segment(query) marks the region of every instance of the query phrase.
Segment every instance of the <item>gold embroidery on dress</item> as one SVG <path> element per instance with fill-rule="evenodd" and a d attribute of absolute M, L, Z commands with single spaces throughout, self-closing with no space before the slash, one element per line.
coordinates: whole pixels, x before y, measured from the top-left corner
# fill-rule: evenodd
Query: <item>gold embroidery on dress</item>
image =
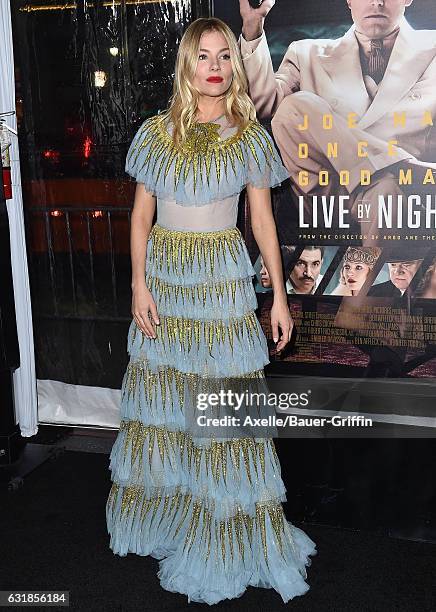
<path fill-rule="evenodd" d="M 234 347 L 234 335 L 241 342 L 246 339 L 252 346 L 260 336 L 260 325 L 254 310 L 252 310 L 240 317 L 233 317 L 228 320 L 206 320 L 173 316 L 159 315 L 160 324 L 155 326 L 156 338 L 151 340 L 140 330 L 142 338 L 139 347 L 143 347 L 145 341 L 152 342 L 159 342 L 165 347 L 169 348 L 175 344 L 179 346 L 184 352 L 191 352 L 194 340 L 198 349 L 202 340 L 206 342 L 210 355 L 215 346 L 224 343 L 227 337 L 232 351 Z"/>
<path fill-rule="evenodd" d="M 184 273 L 188 264 L 192 272 L 195 259 L 199 265 L 209 269 L 212 275 L 214 272 L 216 262 L 222 257 L 223 262 L 227 262 L 228 252 L 236 264 L 238 261 L 237 256 L 243 248 L 244 241 L 240 230 L 236 227 L 214 231 L 193 231 L 171 230 L 163 227 L 155 223 L 149 232 L 149 239 L 151 243 L 149 256 L 161 271 L 165 262 L 167 271 L 180 272 Z"/>
<path fill-rule="evenodd" d="M 254 537 L 260 538 L 267 566 L 269 562 L 269 550 L 268 541 L 286 560 L 287 547 L 291 548 L 293 555 L 297 553 L 291 530 L 285 516 L 280 500 L 275 499 L 264 502 L 255 502 L 255 515 L 253 516 L 243 511 L 242 507 L 238 506 L 232 515 L 221 519 L 214 519 L 214 504 L 194 497 L 190 492 L 186 493 L 180 485 L 174 491 L 169 493 L 162 487 L 151 497 L 146 497 L 144 488 L 140 486 L 122 486 L 117 483 L 113 483 L 108 497 L 107 512 L 114 520 L 126 520 L 126 515 L 132 515 L 132 522 L 138 514 L 142 529 L 151 511 L 150 526 L 160 514 L 159 524 L 166 518 L 170 521 L 167 533 L 175 526 L 174 538 L 183 527 L 184 535 L 184 548 L 189 553 L 196 546 L 195 555 L 202 553 L 205 562 L 210 557 L 212 540 L 215 544 L 214 549 L 215 562 L 221 562 L 225 566 L 235 561 L 235 550 L 240 554 L 236 561 L 245 560 L 245 535 L 252 551 Z M 273 541 L 268 540 L 268 522 Z M 300 573 L 305 577 L 305 568 L 300 568 Z M 233 546 L 235 536 L 237 547 Z"/>
<path fill-rule="evenodd" d="M 179 405 L 183 407 L 185 395 L 188 391 L 191 398 L 200 388 L 200 384 L 204 379 L 204 375 L 183 372 L 171 366 L 159 366 L 157 372 L 151 368 L 148 360 L 144 358 L 137 361 L 130 361 L 127 367 L 121 391 L 122 401 L 137 399 L 137 417 L 141 416 L 142 412 L 141 397 L 141 390 L 147 404 L 147 408 L 155 413 L 155 407 L 162 404 L 165 415 L 167 403 L 171 403 L 171 410 L 174 411 L 174 389 L 179 401 Z M 222 387 L 229 388 L 235 377 L 227 376 L 225 377 L 218 377 L 214 380 L 211 376 L 207 378 L 208 389 L 212 392 L 218 392 Z M 250 379 L 252 387 L 256 378 L 261 386 L 264 377 L 264 369 L 259 369 L 236 377 L 241 382 L 246 379 Z"/>
<path fill-rule="evenodd" d="M 248 437 L 219 441 L 211 439 L 210 446 L 196 445 L 190 433 L 180 430 L 171 430 L 164 426 L 146 425 L 140 421 L 130 421 L 122 420 L 120 424 L 122 451 L 124 462 L 130 457 L 130 470 L 136 465 L 143 466 L 144 452 L 148 450 L 148 463 L 151 470 L 156 443 L 162 466 L 168 461 L 169 467 L 174 468 L 172 463 L 176 453 L 180 453 L 180 462 L 186 462 L 189 471 L 193 473 L 198 481 L 202 463 L 206 474 L 211 474 L 218 485 L 221 480 L 226 484 L 228 472 L 227 463 L 231 463 L 233 476 L 238 479 L 243 478 L 240 473 L 241 457 L 243 461 L 246 475 L 251 485 L 253 484 L 251 466 L 254 466 L 257 484 L 261 481 L 267 485 L 266 476 L 265 454 L 267 454 L 270 462 L 276 470 L 280 467 L 273 440 L 269 438 L 263 438 L 258 440 Z M 261 477 L 256 465 L 260 463 Z M 144 478 L 143 471 L 136 476 Z"/>
<path fill-rule="evenodd" d="M 250 276 L 237 279 L 228 279 L 219 281 L 189 285 L 185 286 L 168 282 L 150 274 L 146 274 L 146 284 L 159 302 L 163 301 L 166 304 L 176 304 L 180 301 L 184 304 L 189 302 L 193 305 L 200 303 L 205 307 L 208 296 L 211 303 L 215 300 L 219 302 L 226 296 L 227 300 L 235 305 L 236 291 L 238 290 L 246 301 L 251 296 L 249 292 L 252 287 L 252 277 Z"/>
<path fill-rule="evenodd" d="M 245 129 L 225 139 L 221 139 L 218 133 L 220 125 L 211 122 L 205 123 L 196 123 L 189 129 L 184 142 L 180 146 L 175 145 L 162 116 L 158 115 L 149 119 L 144 125 L 140 134 L 129 155 L 128 161 L 132 160 L 136 164 L 140 153 L 144 149 L 148 149 L 142 164 L 138 170 L 151 169 L 156 182 L 162 173 L 166 179 L 174 163 L 174 187 L 176 188 L 181 178 L 185 183 L 192 169 L 194 194 L 199 180 L 205 178 L 209 184 L 212 165 L 215 169 L 216 175 L 219 183 L 221 176 L 221 166 L 227 178 L 227 170 L 229 163 L 236 175 L 236 158 L 242 165 L 244 161 L 244 150 L 250 150 L 256 162 L 260 169 L 260 163 L 256 150 L 255 142 L 262 151 L 268 164 L 270 158 L 276 158 L 276 153 L 263 128 L 257 121 L 251 121 Z"/>

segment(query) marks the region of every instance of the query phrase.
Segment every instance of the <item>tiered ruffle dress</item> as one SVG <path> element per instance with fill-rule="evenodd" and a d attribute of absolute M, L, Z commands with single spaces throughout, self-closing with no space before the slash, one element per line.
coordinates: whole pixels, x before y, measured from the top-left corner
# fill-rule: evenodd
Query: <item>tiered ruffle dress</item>
<path fill-rule="evenodd" d="M 173 145 L 170 126 L 158 115 L 146 120 L 135 135 L 127 156 L 126 171 L 157 197 L 157 218 L 148 238 L 146 260 L 146 282 L 155 300 L 160 319 L 155 339 L 147 339 L 132 319 L 126 344 L 130 359 L 122 384 L 120 429 L 110 455 L 112 485 L 105 510 L 112 552 L 122 557 L 130 552 L 160 559 L 158 575 L 163 589 L 188 595 L 188 601 L 212 603 L 241 596 L 248 585 L 276 589 L 285 601 L 307 592 L 306 569 L 316 551 L 314 542 L 301 530 L 286 520 L 282 505 L 286 492 L 272 438 L 241 437 L 233 439 L 198 438 L 186 426 L 187 405 L 199 381 L 264 377 L 263 367 L 269 362 L 266 339 L 255 314 L 257 302 L 252 280 L 255 273 L 243 238 L 236 225 L 239 194 L 247 184 L 262 188 L 276 186 L 288 177 L 268 132 L 255 120 L 241 134 L 222 117 L 213 122 L 194 124 L 181 148 Z"/>

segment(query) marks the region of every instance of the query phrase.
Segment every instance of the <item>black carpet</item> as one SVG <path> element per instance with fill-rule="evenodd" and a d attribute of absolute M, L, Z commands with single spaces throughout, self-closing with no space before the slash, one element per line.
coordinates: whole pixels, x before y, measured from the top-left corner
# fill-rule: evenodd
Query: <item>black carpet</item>
<path fill-rule="evenodd" d="M 0 512 L 0 590 L 70 590 L 70 609 L 104 612 L 111 611 L 159 611 L 204 609 L 239 610 L 281 610 L 285 608 L 299 611 L 374 611 L 387 612 L 394 610 L 423 612 L 436 609 L 436 545 L 391 539 L 366 533 L 309 525 L 300 525 L 317 544 L 318 553 L 308 570 L 308 582 L 311 588 L 305 596 L 295 598 L 285 605 L 278 594 L 271 589 L 250 588 L 240 599 L 222 602 L 214 607 L 194 603 L 188 604 L 186 596 L 169 593 L 161 588 L 156 576 L 158 560 L 132 554 L 118 558 L 109 548 L 105 520 L 105 505 L 110 486 L 107 455 L 67 451 L 55 459 L 47 462 L 25 478 L 23 487 L 13 492 L 3 491 Z M 68 608 L 47 608 L 52 610 Z"/>

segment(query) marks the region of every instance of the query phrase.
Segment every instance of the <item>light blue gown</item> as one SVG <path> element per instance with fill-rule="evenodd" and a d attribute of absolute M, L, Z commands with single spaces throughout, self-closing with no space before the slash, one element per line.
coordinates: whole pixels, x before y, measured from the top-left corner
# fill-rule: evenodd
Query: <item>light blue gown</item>
<path fill-rule="evenodd" d="M 307 591 L 306 569 L 316 551 L 314 543 L 304 532 L 286 520 L 282 506 L 286 492 L 272 438 L 203 439 L 192 435 L 186 423 L 187 405 L 198 382 L 214 379 L 264 377 L 263 367 L 269 362 L 266 338 L 254 313 L 258 302 L 251 279 L 255 273 L 242 235 L 236 227 L 239 194 L 247 184 L 261 188 L 277 186 L 289 176 L 267 131 L 257 122 L 251 122 L 241 135 L 223 116 L 213 122 L 195 125 L 182 148 L 173 147 L 170 127 L 157 116 L 146 120 L 136 134 L 127 156 L 126 171 L 157 197 L 157 219 L 148 238 L 146 260 L 146 282 L 154 298 L 160 318 L 155 340 L 146 338 L 132 319 L 126 344 L 130 359 L 122 384 L 120 429 L 110 456 L 112 487 L 105 508 L 112 552 L 122 557 L 130 552 L 160 559 L 158 576 L 163 588 L 188 595 L 188 601 L 212 603 L 241 596 L 248 585 L 276 589 L 285 602 Z"/>

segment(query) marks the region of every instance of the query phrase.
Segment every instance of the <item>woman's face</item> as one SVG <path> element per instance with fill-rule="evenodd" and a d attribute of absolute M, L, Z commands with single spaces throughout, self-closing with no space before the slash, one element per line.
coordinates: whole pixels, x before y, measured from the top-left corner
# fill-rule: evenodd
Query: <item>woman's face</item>
<path fill-rule="evenodd" d="M 265 266 L 262 256 L 260 256 L 260 262 L 261 266 L 260 271 L 260 277 L 261 285 L 265 288 L 270 288 L 271 286 L 271 281 L 268 270 Z"/>
<path fill-rule="evenodd" d="M 367 264 L 363 263 L 356 263 L 346 262 L 343 267 L 343 276 L 347 287 L 354 292 L 359 292 L 363 285 L 370 270 L 370 268 Z"/>
<path fill-rule="evenodd" d="M 201 37 L 198 57 L 198 61 L 194 78 L 193 83 L 202 96 L 206 96 L 215 98 L 224 95 L 230 86 L 232 79 L 233 71 L 228 43 L 223 35 L 219 32 L 213 30 L 205 32 Z"/>
<path fill-rule="evenodd" d="M 436 290 L 436 263 L 434 263 L 431 267 L 431 273 L 430 280 L 429 284 L 431 289 Z"/>

